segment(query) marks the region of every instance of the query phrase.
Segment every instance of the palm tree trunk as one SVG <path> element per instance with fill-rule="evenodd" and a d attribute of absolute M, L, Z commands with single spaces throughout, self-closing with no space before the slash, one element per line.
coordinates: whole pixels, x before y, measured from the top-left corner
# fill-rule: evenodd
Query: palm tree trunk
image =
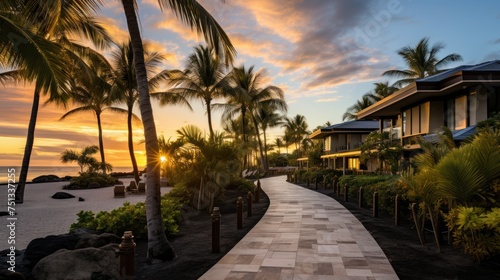
<path fill-rule="evenodd" d="M 213 139 L 214 135 L 214 131 L 213 131 L 211 115 L 211 110 L 210 106 L 211 100 L 209 99 L 205 99 L 207 114 L 209 128 L 210 136 L 210 140 L 215 140 Z"/>
<path fill-rule="evenodd" d="M 34 141 L 35 135 L 35 130 L 38 111 L 40 98 L 40 90 L 36 87 L 34 95 L 31 114 L 28 129 L 26 142 L 22 165 L 18 183 L 15 194 L 15 203 L 23 203 L 24 197 L 25 186 L 29 167 L 30 159 Z"/>
<path fill-rule="evenodd" d="M 128 129 L 128 144 L 129 152 L 132 164 L 134 177 L 136 182 L 140 181 L 137 164 L 134 152 L 133 141 L 132 120 L 133 111 L 132 113 L 133 106 L 129 106 L 128 109 L 127 123 Z"/>
<path fill-rule="evenodd" d="M 245 118 L 246 109 L 245 107 L 241 107 L 242 126 L 241 131 L 242 129 L 242 134 L 244 146 L 244 150 L 247 151 L 248 146 L 246 133 Z M 248 158 L 247 160 L 248 155 L 244 157 L 243 168 L 243 169 L 247 169 L 248 167 Z"/>
<path fill-rule="evenodd" d="M 147 178 L 146 201 L 146 209 L 148 233 L 148 259 L 154 259 L 171 260 L 177 257 L 167 238 L 162 228 L 161 206 L 160 199 L 160 165 L 158 141 L 156 131 L 150 100 L 147 76 L 144 60 L 144 50 L 135 11 L 134 0 L 122 0 L 122 4 L 124 9 L 134 54 L 134 60 L 138 90 L 141 115 L 143 121 L 147 161 Z"/>
<path fill-rule="evenodd" d="M 103 141 L 102 130 L 102 126 L 101 122 L 100 113 L 96 113 L 97 121 L 98 125 L 98 129 L 99 147 L 101 159 L 101 167 L 103 174 L 106 174 L 106 168 L 104 150 Z"/>
<path fill-rule="evenodd" d="M 266 129 L 263 129 L 264 146 L 264 155 L 265 157 L 266 169 L 264 170 L 269 171 L 269 166 L 268 155 L 268 151 L 266 135 Z"/>
<path fill-rule="evenodd" d="M 258 127 L 258 123 L 255 117 L 252 114 L 252 119 L 254 123 L 256 134 L 258 142 L 260 157 L 261 161 L 261 165 L 264 170 L 267 171 L 268 169 L 266 165 L 265 159 L 263 151 L 263 145 L 260 136 L 259 128 Z"/>

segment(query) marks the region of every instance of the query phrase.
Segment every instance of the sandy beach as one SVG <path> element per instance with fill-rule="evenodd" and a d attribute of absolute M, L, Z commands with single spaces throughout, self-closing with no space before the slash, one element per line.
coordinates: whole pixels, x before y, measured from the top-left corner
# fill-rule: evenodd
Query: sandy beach
<path fill-rule="evenodd" d="M 79 190 L 64 190 L 61 188 L 69 182 L 55 182 L 50 183 L 28 184 L 26 186 L 24 203 L 15 206 L 17 220 L 15 222 L 15 243 L 16 249 L 20 250 L 25 249 L 32 239 L 52 235 L 68 233 L 71 224 L 77 221 L 77 213 L 82 210 L 91 210 L 96 213 L 100 211 L 108 211 L 117 208 L 127 201 L 131 203 L 145 202 L 145 195 L 141 194 L 127 194 L 125 198 L 114 198 L 113 187 L 97 189 Z M 7 249 L 10 245 L 8 244 L 9 228 L 6 226 L 12 221 L 8 221 L 9 216 L 0 216 L 0 250 Z M 7 185 L 0 185 L 0 211 L 7 211 Z M 72 194 L 76 198 L 66 199 L 52 199 L 51 197 L 55 192 L 63 191 Z M 122 178 L 121 181 L 127 186 L 132 178 Z M 162 194 L 168 192 L 171 188 L 161 188 Z M 84 201 L 78 201 L 79 196 L 86 200 Z"/>

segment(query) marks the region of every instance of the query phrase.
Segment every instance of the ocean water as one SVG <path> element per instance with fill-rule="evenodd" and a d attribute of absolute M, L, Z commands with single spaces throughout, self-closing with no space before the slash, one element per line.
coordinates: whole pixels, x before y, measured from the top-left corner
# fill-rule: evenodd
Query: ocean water
<path fill-rule="evenodd" d="M 39 176 L 44 175 L 56 175 L 60 177 L 69 176 L 77 176 L 80 171 L 80 166 L 30 166 L 28 172 L 27 178 L 27 182 L 31 182 L 31 180 Z M 16 183 L 18 182 L 20 173 L 21 171 L 21 167 L 7 166 L 0 166 L 0 184 L 6 184 L 8 180 L 8 175 L 14 173 L 16 178 Z M 130 172 L 133 170 L 132 167 L 113 167 L 112 172 Z M 8 172 L 13 170 L 13 168 L 14 172 Z"/>

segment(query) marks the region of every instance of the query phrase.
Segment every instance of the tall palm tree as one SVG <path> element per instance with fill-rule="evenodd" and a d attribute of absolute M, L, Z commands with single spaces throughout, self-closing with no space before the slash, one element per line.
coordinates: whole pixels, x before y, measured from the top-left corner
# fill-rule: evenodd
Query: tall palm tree
<path fill-rule="evenodd" d="M 110 39 L 104 30 L 95 20 L 92 16 L 97 12 L 102 0 L 68 1 L 59 0 L 55 1 L 27 0 L 25 5 L 18 4 L 20 9 L 18 15 L 25 16 L 24 26 L 31 26 L 29 30 L 33 30 L 40 37 L 42 37 L 52 42 L 51 46 L 59 45 L 58 59 L 66 62 L 64 63 L 82 64 L 79 58 L 89 53 L 88 49 L 79 45 L 72 40 L 68 39 L 67 34 L 76 35 L 91 41 L 96 46 L 100 48 L 107 46 Z M 47 78 L 52 74 L 38 74 L 46 77 L 35 83 L 34 96 L 24 153 L 18 186 L 16 189 L 16 202 L 23 203 L 25 185 L 34 141 L 34 136 L 39 103 L 41 95 L 46 93 L 47 85 Z M 64 105 L 67 100 L 68 96 L 64 94 L 65 90 L 65 84 L 67 80 L 59 84 L 54 80 L 48 79 L 51 89 L 50 101 L 58 101 Z M 66 64 L 60 69 L 52 68 L 44 70 L 54 70 L 51 77 L 57 77 L 54 74 L 68 71 Z M 18 50 L 26 47 L 25 44 L 17 45 Z M 25 39 L 30 36 L 26 35 L 20 38 Z"/>
<path fill-rule="evenodd" d="M 168 76 L 173 87 L 164 94 L 179 94 L 189 99 L 201 99 L 204 103 L 208 120 L 210 138 L 213 138 L 214 132 L 212 125 L 211 103 L 213 99 L 217 98 L 222 96 L 222 90 L 221 85 L 224 81 L 225 74 L 224 72 L 225 68 L 223 63 L 211 48 L 199 45 L 189 57 L 187 63 L 185 71 L 176 70 L 168 71 Z"/>
<path fill-rule="evenodd" d="M 398 69 L 385 71 L 382 75 L 391 77 L 402 78 L 393 85 L 400 87 L 404 86 L 424 77 L 438 73 L 447 65 L 452 62 L 461 61 L 462 57 L 458 54 L 454 53 L 448 55 L 441 59 L 437 59 L 437 53 L 445 46 L 441 43 L 437 43 L 429 47 L 429 38 L 423 37 L 415 47 L 408 46 L 404 47 L 396 52 L 402 57 L 409 69 L 403 70 Z"/>
<path fill-rule="evenodd" d="M 283 124 L 283 116 L 277 113 L 272 107 L 265 106 L 256 111 L 257 114 L 256 117 L 259 124 L 262 130 L 263 137 L 264 143 L 264 151 L 266 167 L 266 170 L 268 170 L 268 154 L 267 156 L 268 149 L 266 131 L 267 129 L 279 126 Z"/>
<path fill-rule="evenodd" d="M 133 120 L 140 120 L 140 118 L 133 113 L 134 106 L 138 102 L 139 98 L 137 87 L 137 81 L 135 73 L 133 54 L 130 40 L 127 44 L 123 44 L 116 50 L 112 54 L 112 59 L 114 67 L 114 84 L 112 90 L 112 96 L 114 96 L 127 106 L 126 112 L 127 116 L 128 142 L 128 147 L 133 169 L 134 177 L 136 181 L 140 181 L 138 168 L 134 152 L 133 134 L 132 125 Z M 149 86 L 153 89 L 158 87 L 161 82 L 165 80 L 167 76 L 164 71 L 157 73 L 157 68 L 165 59 L 164 55 L 158 52 L 153 52 L 149 51 L 149 46 L 146 42 L 144 45 L 145 65 L 149 78 Z M 159 100 L 161 104 L 169 104 L 173 103 L 177 104 L 186 103 L 185 99 L 174 96 L 169 96 Z"/>
<path fill-rule="evenodd" d="M 290 135 L 292 143 L 294 143 L 299 156 L 300 156 L 301 144 L 303 140 L 309 133 L 308 129 L 308 125 L 304 116 L 298 114 L 292 118 L 286 118 L 283 126 L 285 127 L 285 135 Z"/>
<path fill-rule="evenodd" d="M 357 119 L 357 118 L 356 114 L 360 111 L 372 105 L 374 102 L 372 98 L 371 99 L 369 95 L 373 93 L 368 93 L 364 95 L 363 95 L 361 99 L 362 100 L 357 100 L 356 104 L 353 105 L 347 108 L 346 112 L 343 115 L 342 121 L 343 120 L 353 120 Z"/>
<path fill-rule="evenodd" d="M 91 65 L 97 75 L 91 78 L 79 77 L 74 80 L 76 81 L 71 81 L 72 87 L 72 100 L 76 105 L 80 105 L 82 106 L 70 110 L 63 115 L 59 120 L 63 120 L 70 116 L 77 114 L 89 112 L 93 113 L 96 116 L 98 128 L 98 136 L 100 156 L 101 158 L 102 172 L 106 174 L 106 165 L 103 138 L 101 116 L 104 111 L 108 110 L 120 113 L 124 113 L 123 108 L 113 107 L 111 105 L 117 98 L 111 94 L 111 83 L 113 79 L 111 65 L 105 65 L 103 68 L 102 65 Z"/>
<path fill-rule="evenodd" d="M 136 1 L 132 0 L 121 0 L 125 15 L 134 53 L 134 60 L 137 82 L 141 115 L 143 123 L 146 145 L 147 167 L 147 187 L 146 200 L 148 227 L 148 259 L 172 259 L 176 257 L 175 253 L 162 230 L 162 223 L 160 207 L 160 170 L 159 149 L 157 139 L 156 130 L 149 95 L 149 88 L 144 60 L 144 52 L 136 12 Z M 159 0 L 160 7 L 163 9 L 170 8 L 182 20 L 200 33 L 202 33 L 209 45 L 215 48 L 218 54 L 223 54 L 228 62 L 232 61 L 235 51 L 229 39 L 220 26 L 210 14 L 197 2 L 193 0 L 184 1 L 164 0 Z"/>
<path fill-rule="evenodd" d="M 214 107 L 225 108 L 221 118 L 223 122 L 238 115 L 242 118 L 242 132 L 245 145 L 248 143 L 247 135 L 244 129 L 248 126 L 245 124 L 247 113 L 253 123 L 260 153 L 262 167 L 267 171 L 267 166 L 265 162 L 264 149 L 260 136 L 259 125 L 257 118 L 258 111 L 264 108 L 273 109 L 286 112 L 287 106 L 284 100 L 284 92 L 278 87 L 271 85 L 261 88 L 260 83 L 262 79 L 262 71 L 254 72 L 254 66 L 246 69 L 244 65 L 239 67 L 234 68 L 228 76 L 230 80 L 227 84 L 230 88 L 225 88 L 227 100 L 227 104 L 214 104 Z"/>

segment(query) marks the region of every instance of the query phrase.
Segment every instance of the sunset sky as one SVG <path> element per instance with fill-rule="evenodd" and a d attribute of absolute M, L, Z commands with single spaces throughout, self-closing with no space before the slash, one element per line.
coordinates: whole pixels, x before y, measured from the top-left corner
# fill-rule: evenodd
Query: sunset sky
<path fill-rule="evenodd" d="M 438 55 L 439 59 L 450 53 L 461 54 L 464 60 L 449 67 L 500 59 L 500 1 L 475 1 L 416 1 L 404 0 L 382 1 L 348 0 L 229 0 L 223 1 L 201 0 L 201 4 L 215 17 L 230 37 L 238 53 L 235 65 L 253 66 L 257 69 L 264 69 L 267 76 L 266 83 L 282 87 L 289 107 L 288 116 L 305 115 L 310 129 L 329 121 L 333 124 L 341 122 L 342 113 L 366 92 L 373 89 L 373 83 L 388 81 L 382 74 L 385 70 L 406 68 L 403 62 L 395 52 L 406 45 L 414 46 L 422 37 L 429 37 L 431 45 L 439 41 L 446 46 Z M 91 113 L 58 120 L 69 108 L 58 108 L 51 104 L 40 107 L 31 162 L 33 166 L 60 166 L 60 154 L 66 149 L 79 149 L 88 145 L 97 145 L 97 122 Z M 201 40 L 170 13 L 160 11 L 157 0 L 138 0 L 143 39 L 150 41 L 154 48 L 167 54 L 168 62 L 163 66 L 167 69 L 182 69 L 186 57 Z M 21 166 L 34 89 L 27 85 L 19 84 L 3 86 L 0 101 L 0 166 Z M 193 100 L 194 113 L 183 107 L 160 107 L 152 101 L 158 134 L 175 140 L 175 130 L 187 124 L 194 124 L 208 132 L 206 116 L 200 101 Z M 130 166 L 127 144 L 126 116 L 105 112 L 103 116 L 104 142 L 107 160 L 114 166 Z M 118 42 L 127 40 L 127 31 L 120 0 L 107 0 L 98 18 Z M 141 124 L 135 124 L 136 153 L 141 167 L 145 165 L 143 144 L 138 143 L 143 139 Z M 276 129 L 268 139 L 282 136 L 282 129 Z M 219 129 L 220 112 L 213 117 L 215 128 Z"/>

